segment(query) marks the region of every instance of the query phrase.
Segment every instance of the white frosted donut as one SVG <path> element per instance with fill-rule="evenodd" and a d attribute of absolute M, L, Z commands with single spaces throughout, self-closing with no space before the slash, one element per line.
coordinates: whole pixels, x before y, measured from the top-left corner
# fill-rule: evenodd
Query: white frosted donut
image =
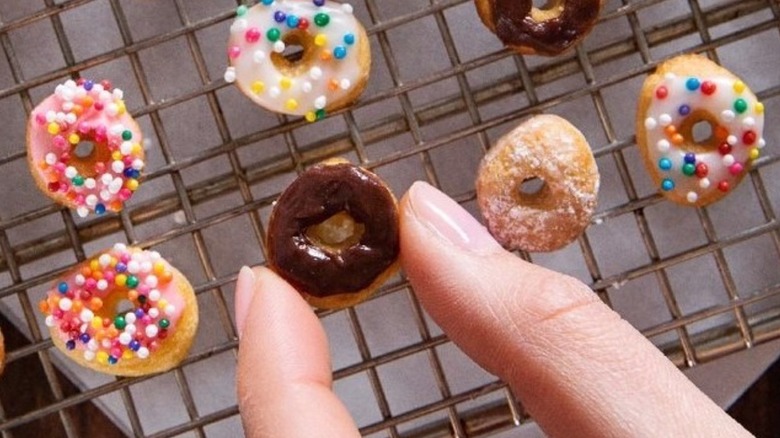
<path fill-rule="evenodd" d="M 363 27 L 354 16 L 352 6 L 324 0 L 263 0 L 251 8 L 240 6 L 237 11 L 237 17 L 231 27 L 231 35 L 228 46 L 229 65 L 224 77 L 227 82 L 236 82 L 243 93 L 264 108 L 279 113 L 303 116 L 311 122 L 324 118 L 326 113 L 347 105 L 353 101 L 364 89 L 370 69 L 370 43 Z M 288 59 L 283 54 L 288 46 L 301 46 L 300 59 Z"/>
<path fill-rule="evenodd" d="M 702 206 L 717 201 L 734 189 L 750 169 L 751 164 L 760 154 L 759 150 L 766 145 L 763 136 L 764 106 L 743 82 L 725 69 L 703 57 L 696 55 L 686 55 L 668 61 L 645 83 L 637 121 L 638 140 L 649 169 L 665 197 L 682 204 Z M 709 139 L 698 142 L 694 139 L 693 130 L 695 125 L 702 122 L 710 124 L 712 134 Z"/>

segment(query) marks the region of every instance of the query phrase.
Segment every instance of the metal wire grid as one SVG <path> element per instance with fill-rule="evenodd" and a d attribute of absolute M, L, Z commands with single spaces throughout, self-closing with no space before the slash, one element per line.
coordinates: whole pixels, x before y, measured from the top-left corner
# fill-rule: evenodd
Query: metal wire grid
<path fill-rule="evenodd" d="M 651 263 L 609 277 L 602 275 L 587 234 L 578 241 L 595 291 L 609 304 L 608 288 L 650 273 L 655 276 L 672 319 L 644 331 L 651 338 L 673 331 L 680 341 L 664 346 L 664 351 L 678 365 L 687 367 L 780 337 L 780 308 L 747 317 L 745 307 L 780 296 L 780 283 L 740 296 L 723 250 L 757 236 L 770 235 L 776 251 L 780 253 L 778 224 L 760 170 L 779 161 L 776 156 L 759 159 L 750 177 L 765 223 L 719 239 L 707 209 L 697 212 L 708 243 L 676 255 L 661 257 L 643 209 L 662 201 L 658 195 L 639 196 L 629 171 L 624 152 L 635 143 L 633 138 L 620 138 L 614 130 L 601 92 L 607 87 L 650 72 L 660 60 L 651 56 L 650 48 L 696 33 L 703 43 L 694 48 L 717 60 L 716 48 L 779 27 L 780 7 L 774 0 L 736 0 L 703 10 L 698 0 L 689 0 L 690 14 L 643 30 L 636 14 L 664 0 L 621 1 L 622 6 L 603 15 L 601 22 L 624 16 L 630 24 L 633 37 L 588 52 L 580 46 L 573 57 L 563 57 L 540 68 L 529 68 L 525 59 L 502 50 L 462 63 L 443 12 L 470 0 L 431 0 L 426 7 L 387 19 L 382 19 L 377 0 L 364 0 L 371 22 L 367 32 L 377 39 L 394 87 L 364 97 L 355 107 L 341 112 L 348 130 L 320 140 L 312 147 L 300 148 L 292 134 L 304 124 L 279 116 L 277 126 L 238 138 L 232 138 L 215 92 L 225 86 L 222 80 L 210 77 L 195 32 L 231 18 L 232 10 L 197 22 L 190 19 L 184 0 L 173 0 L 182 27 L 136 42 L 119 0 L 109 0 L 124 47 L 77 63 L 59 14 L 96 0 L 45 1 L 46 8 L 17 20 L 0 24 L 0 41 L 16 84 L 0 91 L 0 99 L 18 94 L 28 114 L 34 107 L 29 90 L 64 76 L 77 77 L 80 71 L 127 55 L 145 104 L 134 115 L 148 115 L 167 164 L 146 176 L 147 181 L 170 176 L 176 193 L 165 193 L 119 214 L 76 224 L 71 213 L 52 205 L 0 220 L 0 272 L 8 272 L 13 284 L 0 290 L 0 299 L 17 295 L 33 340 L 31 345 L 8 353 L 8 362 L 37 354 L 56 402 L 15 418 L 7 418 L 0 405 L 0 434 L 9 438 L 13 429 L 56 412 L 68 437 L 77 436 L 68 408 L 117 391 L 121 395 L 134 436 L 170 437 L 186 432 L 205 437 L 205 427 L 238 414 L 236 406 L 201 416 L 193 399 L 192 386 L 180 368 L 173 371 L 190 421 L 150 435 L 145 434 L 129 388 L 150 378 L 118 379 L 65 399 L 50 358 L 51 341 L 40 332 L 27 290 L 48 283 L 66 270 L 60 269 L 23 279 L 20 266 L 61 251 L 72 250 L 79 261 L 86 259 L 84 244 L 120 231 L 130 243 L 148 247 L 190 235 L 207 279 L 195 288 L 199 295 L 209 294 L 216 301 L 222 326 L 231 340 L 187 359 L 183 365 L 190 365 L 224 352 L 236 352 L 235 334 L 223 288 L 235 281 L 235 274 L 218 277 L 201 230 L 239 216 L 248 216 L 258 245 L 263 248 L 264 227 L 259 210 L 270 205 L 276 196 L 255 197 L 249 187 L 290 170 L 299 172 L 307 165 L 327 157 L 354 152 L 363 165 L 374 170 L 409 157 L 419 157 L 429 181 L 438 186 L 439 179 L 429 152 L 460 139 L 475 135 L 484 151 L 489 147 L 488 130 L 581 97 L 591 97 L 608 142 L 595 150 L 596 156 L 613 158 L 629 201 L 597 214 L 596 223 L 626 215 L 635 218 Z M 334 372 L 336 381 L 363 372 L 367 373 L 383 419 L 360 430 L 367 435 L 379 432 L 395 437 L 401 436 L 398 425 L 438 412 L 446 413 L 447 422 L 434 423 L 416 432 L 413 436 L 480 436 L 529 420 L 522 407 L 499 381 L 462 393 L 453 393 L 447 381 L 436 348 L 448 342 L 445 336 L 433 334 L 405 279 L 387 285 L 381 293 L 406 293 L 409 297 L 422 341 L 382 355 L 372 356 L 355 310 L 346 310 L 362 361 Z M 404 83 L 387 32 L 403 24 L 428 16 L 434 18 L 452 67 Z M 426 353 L 443 399 L 399 415 L 392 413 L 376 367 L 422 352 Z M 139 51 L 184 36 L 203 86 L 168 100 L 155 101 L 150 90 L 150 81 L 139 59 Z M 183 159 L 174 159 L 160 111 L 199 96 L 205 97 L 218 127 L 221 144 Z M 682 312 L 665 269 L 705 255 L 713 255 L 730 303 L 689 314 Z M 67 67 L 25 79 L 8 33 L 43 20 L 51 21 Z M 281 134 L 289 155 L 245 167 L 239 160 L 237 148 Z M 10 229 L 49 215 L 60 215 L 64 229 L 13 247 L 7 235 Z M 486 86 L 472 87 L 465 76 L 468 72 L 510 57 L 516 66 L 516 74 Z M 415 90 L 454 77 L 461 94 L 414 108 L 408 95 Z M 232 171 L 195 184 L 185 185 L 181 171 L 219 156 L 227 156 Z M 359 128 L 352 111 L 392 97 L 397 98 L 403 112 Z M 774 18 L 733 34 L 712 39 L 710 28 L 768 8 Z M 588 86 L 566 95 L 542 100 L 536 88 L 579 72 L 583 72 Z M 484 120 L 478 106 L 523 92 L 529 104 L 518 112 Z M 465 113 L 473 125 L 426 141 L 421 128 L 454 113 Z M 391 152 L 378 159 L 370 159 L 366 147 L 401 132 L 410 133 L 415 145 L 408 150 Z M 148 239 L 138 240 L 136 227 L 181 210 L 186 223 Z M 205 218 L 196 218 L 194 206 L 238 191 L 244 204 Z M 637 52 L 644 65 L 596 81 L 593 68 Z M 733 314 L 737 327 L 721 327 L 691 336 L 690 325 L 721 314 Z M 503 394 L 504 401 L 465 412 L 456 408 L 460 403 L 493 393 Z M 0 166 L 26 158 L 23 148 L 0 159 Z M 764 100 L 780 95 L 780 82 L 759 95 Z M 457 195 L 459 202 L 472 201 L 473 191 Z"/>

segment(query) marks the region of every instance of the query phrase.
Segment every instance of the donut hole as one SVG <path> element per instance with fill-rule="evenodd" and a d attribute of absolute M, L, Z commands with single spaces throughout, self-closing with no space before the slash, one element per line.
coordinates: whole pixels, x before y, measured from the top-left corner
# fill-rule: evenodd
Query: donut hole
<path fill-rule="evenodd" d="M 531 17 L 534 21 L 539 22 L 547 21 L 559 17 L 563 11 L 563 0 L 533 0 L 531 12 Z"/>
<path fill-rule="evenodd" d="M 285 45 L 285 50 L 280 53 L 276 52 L 272 53 L 270 57 L 272 62 L 281 73 L 287 76 L 297 76 L 306 72 L 315 61 L 316 53 L 314 41 L 314 36 L 304 31 L 296 29 L 285 34 L 281 40 Z"/>
<path fill-rule="evenodd" d="M 91 142 L 83 141 L 76 145 L 73 149 L 73 155 L 80 159 L 88 159 L 95 151 L 95 144 Z"/>
<path fill-rule="evenodd" d="M 544 10 L 552 8 L 554 3 L 555 3 L 555 0 L 533 0 L 532 3 L 533 7 L 537 9 Z"/>
<path fill-rule="evenodd" d="M 522 181 L 520 185 L 518 190 L 520 191 L 521 196 L 529 196 L 537 194 L 545 188 L 545 182 L 541 178 L 535 177 L 531 177 L 533 178 L 528 178 Z"/>
<path fill-rule="evenodd" d="M 521 204 L 532 207 L 537 206 L 542 204 L 550 192 L 550 188 L 544 179 L 535 176 L 526 178 L 517 186 L 517 195 Z"/>
<path fill-rule="evenodd" d="M 117 302 L 113 307 L 115 314 L 119 315 L 123 315 L 134 310 L 134 306 L 132 302 L 127 299 L 122 299 Z"/>
<path fill-rule="evenodd" d="M 709 122 L 705 121 L 701 121 L 693 125 L 692 132 L 692 137 L 694 142 L 702 144 L 710 142 L 714 133 L 713 126 Z"/>
<path fill-rule="evenodd" d="M 337 252 L 352 247 L 360 242 L 365 232 L 365 225 L 356 221 L 349 213 L 343 211 L 334 215 L 320 223 L 310 227 L 305 230 L 306 237 L 316 246 L 330 252 Z"/>
<path fill-rule="evenodd" d="M 97 176 L 98 172 L 95 165 L 100 162 L 110 166 L 112 159 L 107 144 L 93 141 L 89 139 L 86 139 L 71 147 L 71 158 L 69 165 L 73 166 L 77 170 L 79 174 L 85 177 L 90 178 Z"/>
<path fill-rule="evenodd" d="M 290 44 L 285 46 L 285 50 L 281 54 L 282 58 L 283 56 L 287 62 L 291 64 L 295 64 L 299 62 L 303 59 L 304 51 L 304 47 L 299 44 Z"/>
<path fill-rule="evenodd" d="M 719 125 L 717 118 L 708 112 L 702 110 L 698 110 L 691 113 L 680 125 L 678 129 L 679 134 L 683 137 L 684 141 L 680 148 L 688 152 L 701 153 L 717 149 L 720 143 L 726 140 L 727 131 Z"/>
<path fill-rule="evenodd" d="M 95 315 L 103 319 L 112 321 L 119 315 L 123 315 L 134 311 L 135 307 L 131 301 L 127 299 L 125 295 L 116 291 L 109 294 L 102 298 L 103 303 L 102 307 L 94 312 Z"/>

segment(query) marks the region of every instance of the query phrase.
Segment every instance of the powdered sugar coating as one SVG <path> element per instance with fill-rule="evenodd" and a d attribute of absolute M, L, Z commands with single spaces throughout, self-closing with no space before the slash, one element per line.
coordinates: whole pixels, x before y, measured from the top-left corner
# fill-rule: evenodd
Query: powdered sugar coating
<path fill-rule="evenodd" d="M 583 232 L 589 223 L 596 206 L 599 183 L 599 175 L 595 161 L 585 138 L 577 129 L 564 119 L 551 115 L 541 115 L 528 120 L 500 139 L 496 146 L 488 152 L 482 163 L 477 182 L 477 200 L 489 230 L 504 247 L 514 250 L 520 249 L 528 251 L 552 251 L 567 245 Z M 536 177 L 544 181 L 543 187 L 536 194 L 526 194 L 519 191 L 523 182 Z"/>

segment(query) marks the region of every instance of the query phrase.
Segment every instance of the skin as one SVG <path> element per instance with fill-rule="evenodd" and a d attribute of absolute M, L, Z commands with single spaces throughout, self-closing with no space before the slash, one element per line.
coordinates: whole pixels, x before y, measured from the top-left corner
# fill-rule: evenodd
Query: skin
<path fill-rule="evenodd" d="M 420 302 L 451 339 L 478 364 L 507 382 L 548 436 L 559 437 L 751 436 L 702 393 L 645 338 L 598 299 L 587 286 L 574 279 L 525 262 L 502 249 L 476 220 L 443 194 L 425 184 L 416 183 L 401 201 L 401 260 Z M 240 337 L 238 381 L 239 405 L 248 437 L 359 437 L 354 421 L 331 390 L 332 381 L 326 335 L 315 314 L 293 288 L 267 269 L 242 269 L 237 286 L 236 316 Z"/>

